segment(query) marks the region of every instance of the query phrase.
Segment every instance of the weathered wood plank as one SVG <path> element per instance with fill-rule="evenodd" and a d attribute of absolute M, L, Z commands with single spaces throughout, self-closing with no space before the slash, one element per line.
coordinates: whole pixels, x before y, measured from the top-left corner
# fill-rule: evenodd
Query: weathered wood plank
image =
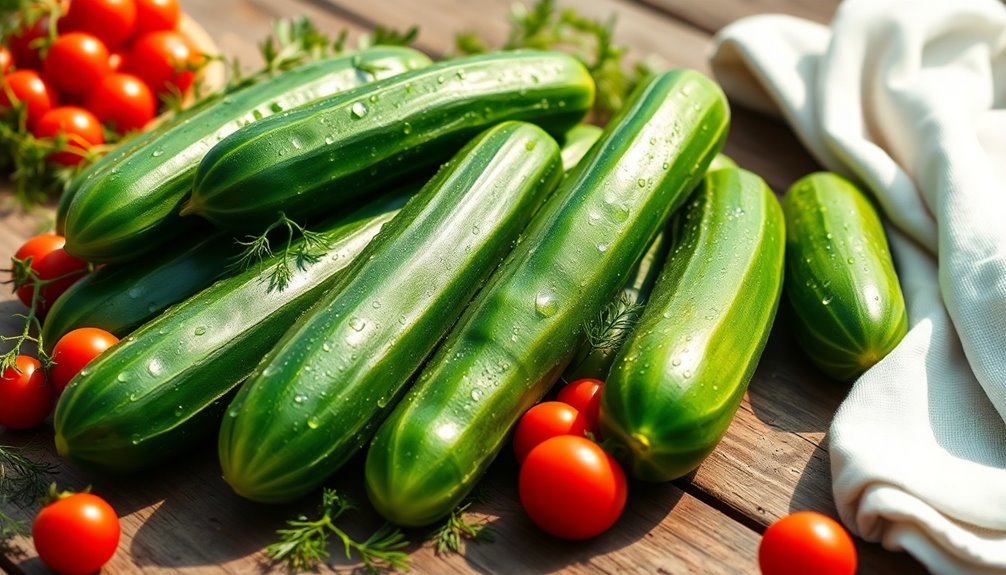
<path fill-rule="evenodd" d="M 672 18 L 687 22 L 703 30 L 712 33 L 739 18 L 758 14 L 779 13 L 795 16 L 825 24 L 831 20 L 838 5 L 838 0 L 706 0 L 699 2 L 688 0 L 636 0 L 641 4 L 647 5 Z"/>

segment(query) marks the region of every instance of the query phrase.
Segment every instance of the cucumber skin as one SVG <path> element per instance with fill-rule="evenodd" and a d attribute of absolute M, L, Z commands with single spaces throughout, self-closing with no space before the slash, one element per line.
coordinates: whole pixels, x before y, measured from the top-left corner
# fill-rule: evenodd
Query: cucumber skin
<path fill-rule="evenodd" d="M 165 248 L 129 264 L 110 264 L 99 269 L 76 282 L 54 302 L 43 323 L 42 340 L 47 351 L 67 332 L 80 327 L 96 327 L 106 330 L 121 339 L 174 304 L 194 295 L 217 280 L 234 274 L 236 270 L 232 269 L 233 257 L 240 253 L 240 246 L 224 234 L 218 232 L 198 235 L 196 241 L 177 241 Z"/>
<path fill-rule="evenodd" d="M 483 129 L 506 120 L 529 120 L 559 135 L 580 121 L 593 104 L 594 82 L 585 67 L 572 56 L 553 52 L 516 51 L 492 53 L 444 61 L 364 86 L 277 115 L 237 131 L 210 150 L 199 166 L 192 196 L 182 211 L 185 215 L 196 214 L 227 230 L 256 231 L 276 220 L 279 212 L 295 220 L 336 209 L 363 196 L 437 167 Z"/>
<path fill-rule="evenodd" d="M 833 378 L 842 381 L 852 381 L 891 351 L 907 333 L 907 315 L 904 299 L 879 216 L 868 198 L 852 183 L 837 174 L 822 172 L 809 175 L 794 183 L 785 195 L 782 203 L 787 223 L 787 272 L 786 297 L 791 308 L 796 338 L 804 352 L 818 368 Z"/>
<path fill-rule="evenodd" d="M 477 482 L 502 447 L 519 416 L 542 397 L 561 374 L 581 341 L 583 324 L 596 316 L 623 286 L 630 269 L 643 254 L 674 208 L 683 202 L 725 140 L 729 114 L 725 97 L 715 83 L 696 71 L 677 70 L 655 77 L 637 89 L 621 112 L 609 124 L 599 142 L 561 184 L 555 196 L 531 225 L 519 244 L 473 302 L 424 369 L 418 381 L 379 429 L 368 451 L 365 470 L 368 496 L 378 511 L 391 522 L 407 526 L 428 525 L 452 511 Z"/>
<path fill-rule="evenodd" d="M 597 126 L 589 124 L 578 124 L 569 130 L 564 136 L 561 142 L 561 152 L 564 171 L 568 172 L 574 168 L 585 156 L 601 136 L 603 129 Z"/>
<path fill-rule="evenodd" d="M 234 399 L 221 427 L 219 449 L 224 478 L 239 495 L 259 502 L 290 501 L 318 487 L 367 441 L 385 414 L 392 408 L 414 374 L 514 242 L 563 175 L 558 145 L 548 134 L 532 124 L 506 122 L 486 131 L 461 150 L 416 196 L 355 261 L 339 283 L 288 332 Z"/>
<path fill-rule="evenodd" d="M 674 218 L 671 252 L 636 329 L 619 352 L 602 393 L 601 414 L 602 434 L 614 444 L 613 451 L 627 455 L 626 470 L 635 478 L 647 481 L 667 481 L 690 473 L 713 450 L 731 422 L 761 356 L 773 324 L 783 284 L 785 237 L 783 215 L 777 199 L 761 178 L 744 170 L 726 168 L 709 172 L 704 183 Z"/>
<path fill-rule="evenodd" d="M 330 238 L 334 251 L 302 270 L 295 267 L 290 284 L 282 291 L 271 290 L 265 273 L 283 256 L 281 252 L 245 272 L 217 282 L 195 296 L 178 304 L 104 353 L 72 380 L 59 399 L 54 416 L 55 441 L 58 452 L 81 467 L 104 473 L 126 473 L 154 465 L 212 435 L 219 421 L 223 398 L 245 377 L 294 321 L 337 281 L 342 271 L 404 203 L 404 198 L 395 194 L 314 230 Z"/>
<path fill-rule="evenodd" d="M 209 149 L 221 139 L 258 119 L 358 85 L 372 78 L 360 68 L 378 69 L 376 77 L 382 78 L 430 63 L 429 59 L 415 50 L 397 47 L 379 47 L 353 54 L 310 63 L 229 95 L 209 105 L 125 144 L 122 151 L 116 151 L 75 180 L 75 186 L 68 189 L 65 216 L 56 216 L 66 235 L 65 251 L 88 261 L 105 263 L 129 260 L 160 245 L 185 230 L 192 222 L 179 217 L 178 212 L 192 187 L 198 163 Z"/>

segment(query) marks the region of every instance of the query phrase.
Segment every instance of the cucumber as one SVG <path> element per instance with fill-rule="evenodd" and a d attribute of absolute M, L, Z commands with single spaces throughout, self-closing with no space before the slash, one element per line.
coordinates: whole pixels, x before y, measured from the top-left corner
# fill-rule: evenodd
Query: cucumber
<path fill-rule="evenodd" d="M 121 151 L 115 152 L 76 180 L 77 186 L 66 191 L 69 198 L 64 217 L 58 217 L 66 237 L 66 251 L 89 262 L 124 261 L 151 250 L 186 229 L 187 222 L 177 216 L 181 205 L 190 192 L 198 163 L 213 145 L 239 128 L 264 117 L 378 78 L 384 78 L 430 63 L 426 56 L 408 48 L 380 47 L 350 55 L 310 63 L 230 95 L 138 138 Z"/>
<path fill-rule="evenodd" d="M 515 51 L 479 55 L 449 60 L 373 83 L 258 122 L 236 132 L 209 151 L 199 167 L 192 196 L 183 209 L 183 214 L 198 214 L 224 229 L 256 231 L 276 220 L 280 211 L 295 221 L 334 209 L 366 194 L 430 170 L 445 161 L 481 130 L 505 120 L 530 120 L 559 135 L 580 121 L 593 103 L 594 83 L 587 69 L 572 56 L 555 52 Z"/>
<path fill-rule="evenodd" d="M 301 269 L 291 265 L 292 277 L 284 290 L 275 289 L 267 277 L 284 255 L 280 253 L 241 273 L 220 281 L 162 314 L 101 355 L 72 380 L 58 401 L 54 417 L 55 441 L 58 452 L 78 465 L 101 472 L 124 473 L 153 465 L 214 434 L 225 396 L 237 386 L 297 318 L 337 281 L 341 272 L 405 201 L 397 194 L 316 229 L 333 245 L 329 254 Z"/>
<path fill-rule="evenodd" d="M 187 298 L 207 287 L 216 280 L 234 273 L 233 260 L 242 247 L 222 232 L 195 235 L 195 240 L 182 239 L 163 249 L 126 264 L 109 264 L 82 278 L 59 297 L 48 312 L 43 323 L 42 340 L 47 351 L 67 332 L 80 327 L 97 327 L 110 332 L 121 339 L 144 323 L 158 315 L 170 306 Z"/>
<path fill-rule="evenodd" d="M 720 152 L 714 159 L 709 166 L 709 171 L 711 171 L 726 168 L 738 168 L 738 166 L 734 160 L 728 156 Z"/>
<path fill-rule="evenodd" d="M 414 386 L 379 429 L 367 453 L 365 471 L 368 496 L 378 511 L 393 523 L 409 526 L 427 525 L 450 512 L 474 486 L 504 444 L 517 419 L 546 393 L 572 358 L 583 336 L 583 324 L 595 318 L 623 286 L 630 270 L 642 256 L 671 213 L 691 191 L 724 141 L 729 113 L 723 92 L 712 80 L 693 70 L 676 70 L 653 77 L 639 87 L 580 164 L 564 180 L 553 199 L 529 227 L 522 240 L 474 300 L 427 365 Z"/>
<path fill-rule="evenodd" d="M 787 223 L 787 270 L 786 297 L 792 309 L 792 316 L 797 342 L 814 364 L 831 377 L 844 382 L 854 379 L 890 352 L 907 333 L 907 317 L 904 299 L 880 219 L 869 199 L 852 183 L 837 174 L 822 172 L 809 175 L 796 182 L 787 192 L 782 203 Z"/>
<path fill-rule="evenodd" d="M 600 127 L 589 124 L 578 124 L 568 131 L 563 137 L 562 142 L 561 153 L 564 171 L 568 172 L 574 168 L 587 153 L 600 137 L 603 131 Z"/>
<path fill-rule="evenodd" d="M 629 474 L 645 481 L 666 481 L 688 474 L 713 450 L 731 422 L 759 360 L 774 321 L 783 282 L 785 235 L 783 216 L 778 200 L 761 178 L 747 171 L 728 168 L 709 172 L 701 186 L 673 220 L 671 252 L 635 330 L 618 353 L 602 393 L 601 412 L 602 433 L 616 454 L 623 452 Z"/>
<path fill-rule="evenodd" d="M 220 431 L 219 453 L 225 479 L 240 496 L 263 502 L 288 501 L 317 488 L 369 439 L 373 430 L 401 394 L 409 380 L 499 262 L 563 175 L 558 144 L 539 127 L 519 122 L 506 122 L 488 130 L 468 144 L 417 194 L 353 264 L 341 281 L 298 323 L 268 355 L 231 404 Z"/>

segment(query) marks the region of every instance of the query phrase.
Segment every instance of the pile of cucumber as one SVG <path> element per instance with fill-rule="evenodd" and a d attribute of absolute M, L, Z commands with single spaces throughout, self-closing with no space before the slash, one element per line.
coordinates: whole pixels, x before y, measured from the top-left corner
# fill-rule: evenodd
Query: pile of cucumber
<path fill-rule="evenodd" d="M 734 415 L 771 331 L 784 281 L 811 358 L 835 377 L 850 378 L 887 353 L 905 331 L 904 306 L 879 222 L 866 198 L 838 176 L 819 174 L 797 184 L 781 205 L 764 181 L 718 157 L 729 128 L 729 108 L 720 87 L 697 71 L 673 70 L 647 79 L 603 130 L 581 123 L 593 104 L 595 87 L 585 67 L 567 54 L 533 51 L 502 52 L 437 62 L 407 48 L 378 47 L 302 67 L 189 112 L 109 154 L 75 180 L 63 198 L 57 219 L 69 253 L 106 265 L 65 293 L 46 317 L 44 340 L 53 341 L 78 326 L 104 327 L 124 339 L 81 371 L 59 399 L 54 418 L 58 452 L 83 467 L 118 474 L 156 465 L 198 443 L 217 438 L 223 477 L 238 494 L 260 502 L 286 502 L 318 488 L 355 454 L 365 450 L 367 491 L 376 509 L 395 524 L 431 524 L 458 505 L 489 466 L 521 414 L 543 398 L 567 369 L 607 378 L 602 404 L 602 428 L 634 476 L 662 482 L 689 473 L 714 449 Z M 614 302 L 627 297 L 644 306 L 621 348 L 592 357 L 585 346 L 586 330 Z M 282 217 L 310 229 L 314 254 L 304 257 L 305 240 L 275 239 L 270 257 L 244 268 L 232 264 L 242 247 L 234 239 L 261 233 Z M 289 269 L 281 286 L 269 279 L 278 265 Z"/>

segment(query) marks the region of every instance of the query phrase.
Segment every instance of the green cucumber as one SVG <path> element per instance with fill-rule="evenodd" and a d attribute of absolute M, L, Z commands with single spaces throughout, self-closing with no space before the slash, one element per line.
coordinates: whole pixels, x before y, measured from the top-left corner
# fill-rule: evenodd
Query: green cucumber
<path fill-rule="evenodd" d="M 58 452 L 81 466 L 104 472 L 128 472 L 153 465 L 197 442 L 211 438 L 219 421 L 223 398 L 238 385 L 298 317 L 335 284 L 344 269 L 405 201 L 397 194 L 315 229 L 331 243 L 331 252 L 302 269 L 291 265 L 292 277 L 284 290 L 274 289 L 268 276 L 286 254 L 282 252 L 237 275 L 223 279 L 154 319 L 97 358 L 73 379 L 60 398 L 54 415 L 55 441 Z"/>
<path fill-rule="evenodd" d="M 393 523 L 409 526 L 427 525 L 450 512 L 473 487 L 505 443 L 509 432 L 522 413 L 543 397 L 572 358 L 583 337 L 584 324 L 594 319 L 624 285 L 627 277 L 676 207 L 683 203 L 726 138 L 729 112 L 723 92 L 712 80 L 693 70 L 677 70 L 652 77 L 639 87 L 580 164 L 564 180 L 553 199 L 533 221 L 522 240 L 474 300 L 427 365 L 414 386 L 379 429 L 367 453 L 365 472 L 368 495 L 378 511 Z"/>
<path fill-rule="evenodd" d="M 225 229 L 256 231 L 276 220 L 280 211 L 294 220 L 329 211 L 376 190 L 431 170 L 449 158 L 479 131 L 505 120 L 531 120 L 557 135 L 578 123 L 593 104 L 594 85 L 588 70 L 572 56 L 554 52 L 518 51 L 494 53 L 448 60 L 345 92 L 258 122 L 236 132 L 209 151 L 199 167 L 193 193 L 182 213 L 198 215 Z"/>
<path fill-rule="evenodd" d="M 239 254 L 241 246 L 224 233 L 197 234 L 195 241 L 189 240 L 176 241 L 164 248 L 128 264 L 109 264 L 82 278 L 59 297 L 48 312 L 43 323 L 42 340 L 48 351 L 67 332 L 80 327 L 98 327 L 122 338 L 172 305 L 197 293 L 218 279 L 234 273 L 233 258 Z"/>
<path fill-rule="evenodd" d="M 880 219 L 869 199 L 852 183 L 836 174 L 822 172 L 809 175 L 796 182 L 787 192 L 782 203 L 787 223 L 787 271 L 786 296 L 792 308 L 796 339 L 808 357 L 823 371 L 837 380 L 846 381 L 854 379 L 890 352 L 907 333 L 907 317 L 904 299 Z"/>
<path fill-rule="evenodd" d="M 219 451 L 224 478 L 239 495 L 259 502 L 289 501 L 318 487 L 368 441 L 373 430 L 405 389 L 407 383 L 503 257 L 561 178 L 562 173 L 558 144 L 539 127 L 521 122 L 506 122 L 486 131 L 463 148 L 403 209 L 351 266 L 342 280 L 298 323 L 268 355 L 231 404 L 220 431 Z"/>
<path fill-rule="evenodd" d="M 568 172 L 574 168 L 587 153 L 600 137 L 603 131 L 600 127 L 589 124 L 578 124 L 568 131 L 563 137 L 561 151 L 564 171 Z"/>
<path fill-rule="evenodd" d="M 67 190 L 68 202 L 64 216 L 58 217 L 66 237 L 65 251 L 83 259 L 94 262 L 124 261 L 151 250 L 184 230 L 188 222 L 178 217 L 181 205 L 190 193 L 199 161 L 214 144 L 240 128 L 264 117 L 345 90 L 376 78 L 384 78 L 430 63 L 427 57 L 411 49 L 396 47 L 379 47 L 353 54 L 307 64 L 230 95 L 136 139 L 121 151 L 114 152 L 76 180 L 76 187 Z"/>
<path fill-rule="evenodd" d="M 636 328 L 617 355 L 602 393 L 601 414 L 602 432 L 606 440 L 627 456 L 627 471 L 636 478 L 649 481 L 666 481 L 688 474 L 715 448 L 734 416 L 767 341 L 775 317 L 783 281 L 785 234 L 783 216 L 778 200 L 761 178 L 747 171 L 727 168 L 709 172 L 703 183 L 673 220 L 671 252 Z"/>
<path fill-rule="evenodd" d="M 709 171 L 727 168 L 738 168 L 738 166 L 734 160 L 728 156 L 720 152 L 714 159 L 709 166 Z"/>

